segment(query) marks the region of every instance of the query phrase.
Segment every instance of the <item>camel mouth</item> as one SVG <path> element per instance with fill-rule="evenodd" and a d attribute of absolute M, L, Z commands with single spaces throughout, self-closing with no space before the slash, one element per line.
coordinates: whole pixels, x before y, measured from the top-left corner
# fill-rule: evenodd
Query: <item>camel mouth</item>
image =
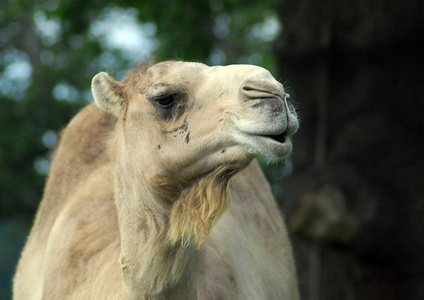
<path fill-rule="evenodd" d="M 292 145 L 291 140 L 285 133 L 274 135 L 250 135 L 249 146 L 253 148 L 254 152 L 259 155 L 268 157 L 276 159 L 282 159 L 286 157 L 291 154 L 292 149 Z"/>
<path fill-rule="evenodd" d="M 282 128 L 279 130 L 275 129 L 275 134 L 271 132 L 260 132 L 251 133 L 244 130 L 235 125 L 229 118 L 228 123 L 229 133 L 232 138 L 249 153 L 258 156 L 265 156 L 273 159 L 280 160 L 285 158 L 291 154 L 292 146 L 290 135 Z"/>
<path fill-rule="evenodd" d="M 263 137 L 271 139 L 278 143 L 284 144 L 286 141 L 287 136 L 285 132 L 282 133 L 277 135 L 264 135 Z"/>

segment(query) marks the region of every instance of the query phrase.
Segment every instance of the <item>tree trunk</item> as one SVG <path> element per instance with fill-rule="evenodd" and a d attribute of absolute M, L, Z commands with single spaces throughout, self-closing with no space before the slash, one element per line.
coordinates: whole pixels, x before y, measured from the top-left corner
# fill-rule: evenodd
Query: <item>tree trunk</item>
<path fill-rule="evenodd" d="M 423 299 L 424 295 L 424 221 L 421 217 L 424 213 L 424 158 L 422 154 L 424 137 L 424 91 L 422 87 L 424 79 L 424 2 L 411 0 L 401 2 L 392 0 L 382 1 L 363 0 L 357 1 L 338 1 L 284 0 L 279 11 L 283 30 L 275 45 L 280 70 L 287 82 L 292 99 L 297 102 L 302 127 L 295 138 L 293 162 L 294 173 L 285 183 L 284 210 L 293 232 L 293 240 L 302 295 L 302 299 Z"/>

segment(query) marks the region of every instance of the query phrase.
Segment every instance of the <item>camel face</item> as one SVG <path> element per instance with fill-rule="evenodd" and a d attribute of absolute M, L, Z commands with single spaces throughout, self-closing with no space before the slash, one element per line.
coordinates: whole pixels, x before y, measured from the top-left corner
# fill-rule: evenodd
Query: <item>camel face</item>
<path fill-rule="evenodd" d="M 185 178 L 195 177 L 208 172 L 221 165 L 232 165 L 243 167 L 252 160 L 255 155 L 263 155 L 279 160 L 290 154 L 292 147 L 290 137 L 298 130 L 298 123 L 294 107 L 287 101 L 288 97 L 282 85 L 265 69 L 249 65 L 237 65 L 210 67 L 197 63 L 173 62 L 165 62 L 154 65 L 143 71 L 132 71 L 120 84 L 104 73 L 97 74 L 93 81 L 93 95 L 98 106 L 120 118 L 122 123 L 121 127 L 124 143 L 119 143 L 128 160 L 134 165 L 143 160 L 143 168 L 148 168 L 148 174 L 172 173 Z M 150 166 L 146 165 L 149 161 L 156 162 Z"/>

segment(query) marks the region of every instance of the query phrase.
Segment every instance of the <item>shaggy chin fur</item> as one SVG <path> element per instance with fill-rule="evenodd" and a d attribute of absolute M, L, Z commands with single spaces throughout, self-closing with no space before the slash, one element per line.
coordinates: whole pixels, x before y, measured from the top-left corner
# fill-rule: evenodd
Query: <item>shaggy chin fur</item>
<path fill-rule="evenodd" d="M 186 246 L 193 243 L 198 248 L 206 239 L 212 227 L 225 211 L 229 203 L 229 185 L 231 178 L 242 168 L 236 168 L 233 166 L 225 165 L 216 168 L 212 171 L 195 179 L 190 183 L 185 183 L 178 180 L 178 176 L 170 175 L 165 175 L 157 176 L 152 180 L 157 194 L 167 200 L 171 205 L 169 222 L 170 224 L 167 236 L 168 241 L 173 245 L 179 243 Z"/>

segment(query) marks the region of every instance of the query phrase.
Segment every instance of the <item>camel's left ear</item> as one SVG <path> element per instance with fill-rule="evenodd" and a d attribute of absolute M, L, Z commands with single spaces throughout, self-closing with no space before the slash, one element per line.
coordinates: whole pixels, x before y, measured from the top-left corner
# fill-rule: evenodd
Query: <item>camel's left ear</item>
<path fill-rule="evenodd" d="M 101 72 L 93 77 L 91 87 L 95 103 L 101 109 L 118 117 L 123 110 L 124 103 L 123 92 L 123 88 L 122 84 L 104 72 Z"/>

